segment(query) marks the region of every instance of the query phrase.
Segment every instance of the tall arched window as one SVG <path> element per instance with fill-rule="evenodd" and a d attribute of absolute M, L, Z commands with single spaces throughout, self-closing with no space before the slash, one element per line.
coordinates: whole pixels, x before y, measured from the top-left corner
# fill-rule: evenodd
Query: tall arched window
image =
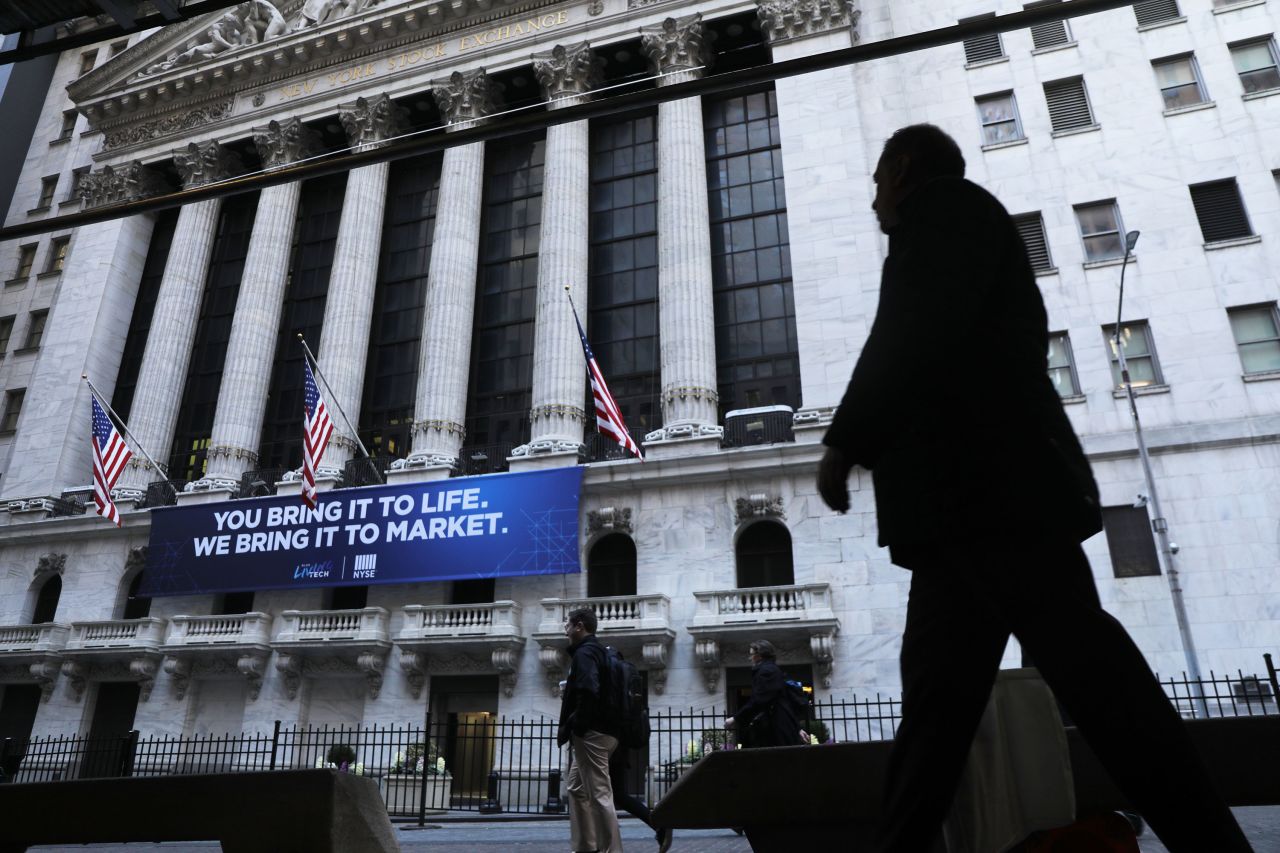
<path fill-rule="evenodd" d="M 54 574 L 46 580 L 38 593 L 32 615 L 31 624 L 40 624 L 54 621 L 62 587 L 61 575 Z"/>
<path fill-rule="evenodd" d="M 633 540 L 627 535 L 620 533 L 611 533 L 598 540 L 591 548 L 588 555 L 587 597 L 637 595 L 636 550 Z"/>
<path fill-rule="evenodd" d="M 150 616 L 151 598 L 137 595 L 141 585 L 144 572 L 138 571 L 133 577 L 124 600 L 120 619 L 138 619 Z"/>
<path fill-rule="evenodd" d="M 794 574 L 791 537 L 787 528 L 782 524 L 772 521 L 761 521 L 748 526 L 739 536 L 736 544 L 737 584 L 739 588 L 785 585 L 794 584 Z"/>

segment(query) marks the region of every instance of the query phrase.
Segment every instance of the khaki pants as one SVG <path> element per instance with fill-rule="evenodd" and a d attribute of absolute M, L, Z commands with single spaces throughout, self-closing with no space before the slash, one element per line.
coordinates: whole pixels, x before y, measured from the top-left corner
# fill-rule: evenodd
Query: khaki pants
<path fill-rule="evenodd" d="M 584 737 L 572 736 L 573 760 L 567 779 L 572 851 L 599 851 L 603 853 L 622 853 L 623 848 L 613 798 L 608 768 L 610 755 L 620 746 L 616 738 L 596 731 L 588 731 Z"/>

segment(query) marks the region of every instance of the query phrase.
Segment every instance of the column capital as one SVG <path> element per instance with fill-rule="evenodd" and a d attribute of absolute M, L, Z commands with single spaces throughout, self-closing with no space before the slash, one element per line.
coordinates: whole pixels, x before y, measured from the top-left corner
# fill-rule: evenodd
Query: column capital
<path fill-rule="evenodd" d="M 555 45 L 551 51 L 533 54 L 534 72 L 546 97 L 553 100 L 581 96 L 598 86 L 602 78 L 602 62 L 594 53 L 586 41 L 571 45 Z"/>
<path fill-rule="evenodd" d="M 106 166 L 98 172 L 85 175 L 80 181 L 79 193 L 87 208 L 95 207 L 107 204 L 133 201 L 162 193 L 168 189 L 167 182 L 161 174 L 137 161 L 113 166 Z"/>
<path fill-rule="evenodd" d="M 496 99 L 501 95 L 501 85 L 491 80 L 483 68 L 465 72 L 455 71 L 447 79 L 431 81 L 431 90 L 441 114 L 450 126 L 482 119 L 494 112 Z"/>
<path fill-rule="evenodd" d="M 763 31 L 770 43 L 804 37 L 843 28 L 850 28 L 853 34 L 853 40 L 857 42 L 857 28 L 861 13 L 853 0 L 758 0 L 757 14 Z"/>
<path fill-rule="evenodd" d="M 173 159 L 181 178 L 183 187 L 189 189 L 222 180 L 245 171 L 239 156 L 216 141 L 209 141 L 204 143 L 191 142 L 184 148 L 173 151 Z"/>
<path fill-rule="evenodd" d="M 403 132 L 408 120 L 408 111 L 393 101 L 386 92 L 370 98 L 359 97 L 353 102 L 338 105 L 340 122 L 351 146 L 368 146 L 382 142 Z"/>
<path fill-rule="evenodd" d="M 272 169 L 288 165 L 313 153 L 319 148 L 320 138 L 319 133 L 303 124 L 299 118 L 295 117 L 282 121 L 272 120 L 266 126 L 254 127 L 252 131 L 255 146 L 261 157 L 265 168 Z"/>
<path fill-rule="evenodd" d="M 704 42 L 702 19 L 699 13 L 678 18 L 668 17 L 659 24 L 641 28 L 642 51 L 658 73 L 667 73 L 675 71 L 692 71 L 710 63 L 711 55 L 710 49 Z"/>

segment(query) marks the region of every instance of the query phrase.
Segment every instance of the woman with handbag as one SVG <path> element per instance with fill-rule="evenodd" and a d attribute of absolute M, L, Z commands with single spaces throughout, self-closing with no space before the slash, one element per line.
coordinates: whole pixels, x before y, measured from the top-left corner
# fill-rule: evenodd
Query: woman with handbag
<path fill-rule="evenodd" d="M 776 663 L 776 652 L 772 644 L 765 640 L 757 640 L 748 647 L 753 666 L 751 695 L 749 701 L 735 715 L 725 720 L 724 727 L 729 730 L 737 730 L 739 743 L 745 747 L 763 747 L 797 745 L 802 743 L 800 735 L 801 724 L 797 719 L 786 694 L 786 678 Z"/>

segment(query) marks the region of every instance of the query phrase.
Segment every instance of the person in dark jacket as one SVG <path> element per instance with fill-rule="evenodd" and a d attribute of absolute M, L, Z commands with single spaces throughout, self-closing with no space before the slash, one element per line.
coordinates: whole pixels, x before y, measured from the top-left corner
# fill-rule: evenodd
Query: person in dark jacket
<path fill-rule="evenodd" d="M 901 654 L 903 714 L 890 761 L 880 851 L 928 850 L 950 805 L 1010 633 L 1017 637 L 1121 789 L 1173 853 L 1249 851 L 1248 843 L 1212 784 L 1173 707 L 1123 626 L 1103 610 L 1080 542 L 1101 529 L 1098 491 L 1086 458 L 1047 375 L 1048 328 L 1045 310 L 1027 254 L 1010 215 L 989 192 L 964 179 L 965 162 L 956 143 L 935 126 L 915 124 L 889 138 L 876 169 L 874 210 L 889 239 L 876 318 L 824 442 L 828 446 L 818 472 L 818 490 L 831 509 L 848 510 L 847 476 L 855 464 L 872 471 L 880 543 L 912 576 Z"/>
<path fill-rule="evenodd" d="M 776 652 L 771 642 L 760 640 L 750 644 L 749 653 L 753 665 L 751 694 L 748 703 L 741 707 L 734 716 L 726 719 L 724 728 L 738 731 L 739 741 L 744 747 L 762 747 L 796 745 L 803 743 L 800 734 L 801 725 L 786 695 L 786 677 L 776 663 Z"/>
<path fill-rule="evenodd" d="M 619 748 L 619 734 L 608 703 L 608 667 L 605 647 L 596 639 L 597 617 L 591 609 L 581 608 L 569 612 L 564 628 L 569 641 L 570 668 L 563 688 L 557 742 L 561 746 L 571 744 L 572 761 L 566 782 L 568 796 L 572 850 L 578 853 L 621 853 L 623 847 L 613 800 L 609 771 L 610 756 Z"/>

